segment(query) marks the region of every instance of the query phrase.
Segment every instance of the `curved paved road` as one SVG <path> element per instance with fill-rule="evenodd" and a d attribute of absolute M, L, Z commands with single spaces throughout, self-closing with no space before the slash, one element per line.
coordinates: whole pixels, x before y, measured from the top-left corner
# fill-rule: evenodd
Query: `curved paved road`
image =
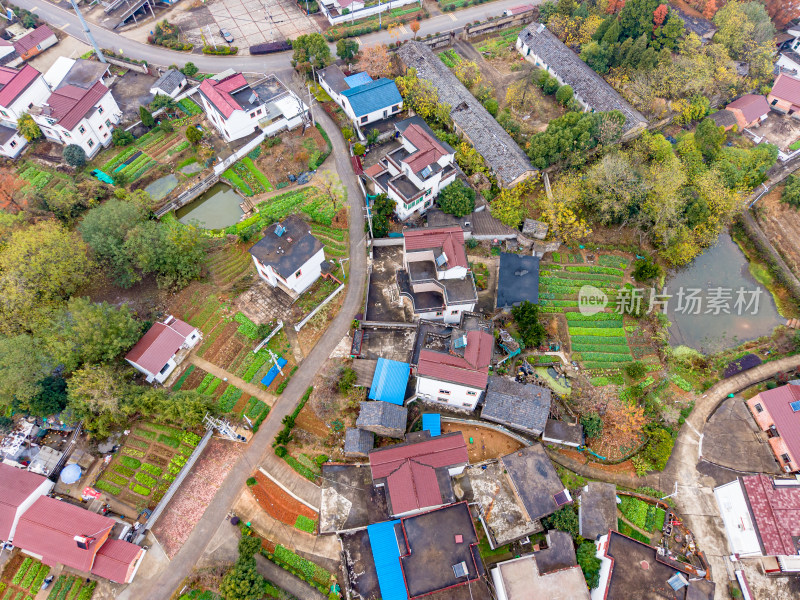
<path fill-rule="evenodd" d="M 95 24 L 89 23 L 91 30 L 100 47 L 123 51 L 124 55 L 164 66 L 175 64 L 181 65 L 188 61 L 193 62 L 203 72 L 215 73 L 230 68 L 246 72 L 269 72 L 290 66 L 291 53 L 284 53 L 261 56 L 249 56 L 219 57 L 178 52 L 132 40 Z M 496 0 L 496 1 L 441 15 L 420 21 L 418 36 L 447 32 L 463 28 L 466 24 L 478 20 L 484 20 L 490 16 L 498 16 L 507 9 L 522 4 L 539 4 L 543 0 Z M 79 21 L 73 10 L 52 4 L 44 0 L 16 0 L 15 4 L 34 12 L 42 19 L 81 40 L 87 41 Z M 363 45 L 385 44 L 412 38 L 411 33 L 393 36 L 387 29 L 358 38 Z M 335 44 L 330 44 L 331 49 L 335 53 Z"/>

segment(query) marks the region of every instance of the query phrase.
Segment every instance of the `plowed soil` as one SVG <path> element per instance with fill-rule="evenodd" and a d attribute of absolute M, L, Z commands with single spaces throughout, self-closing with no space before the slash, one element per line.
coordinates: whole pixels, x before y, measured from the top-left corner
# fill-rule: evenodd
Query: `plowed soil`
<path fill-rule="evenodd" d="M 757 219 L 767 237 L 787 262 L 790 268 L 796 275 L 800 276 L 800 211 L 780 201 L 784 186 L 777 186 L 758 201 Z"/>
<path fill-rule="evenodd" d="M 467 445 L 470 463 L 474 464 L 485 460 L 497 458 L 511 453 L 523 447 L 523 444 L 509 437 L 502 433 L 488 428 L 477 426 L 470 426 L 459 423 L 442 423 L 442 433 L 448 433 L 456 431 L 462 432 Z M 472 443 L 469 442 L 472 437 Z"/>
<path fill-rule="evenodd" d="M 270 479 L 259 471 L 254 475 L 258 483 L 250 488 L 260 507 L 272 517 L 290 526 L 294 526 L 298 516 L 302 515 L 318 521 L 318 514 L 302 503 L 292 497 Z"/>

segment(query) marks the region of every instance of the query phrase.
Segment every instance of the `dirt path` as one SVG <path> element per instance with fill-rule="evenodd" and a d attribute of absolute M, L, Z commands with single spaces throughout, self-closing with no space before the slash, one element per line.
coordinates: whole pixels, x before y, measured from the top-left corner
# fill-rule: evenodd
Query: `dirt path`
<path fill-rule="evenodd" d="M 252 396 L 254 396 L 265 402 L 268 406 L 272 407 L 276 401 L 276 397 L 260 388 L 256 385 L 249 383 L 202 358 L 193 353 L 188 358 L 190 362 L 207 372 L 212 374 Z"/>

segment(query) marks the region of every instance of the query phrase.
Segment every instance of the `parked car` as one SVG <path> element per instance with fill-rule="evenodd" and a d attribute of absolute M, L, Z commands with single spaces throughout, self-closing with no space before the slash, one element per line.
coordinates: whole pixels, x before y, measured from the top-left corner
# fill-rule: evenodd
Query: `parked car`
<path fill-rule="evenodd" d="M 233 43 L 234 39 L 233 35 L 227 30 L 223 29 L 220 29 L 220 34 L 227 43 Z"/>

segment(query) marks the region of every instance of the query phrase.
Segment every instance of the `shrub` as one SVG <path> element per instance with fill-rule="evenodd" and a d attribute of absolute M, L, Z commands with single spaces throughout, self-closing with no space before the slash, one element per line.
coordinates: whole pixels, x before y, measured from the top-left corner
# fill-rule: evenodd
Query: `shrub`
<path fill-rule="evenodd" d="M 255 477 L 249 477 L 246 481 L 246 485 L 250 487 L 252 487 L 256 485 L 257 483 L 257 481 Z"/>
<path fill-rule="evenodd" d="M 659 278 L 663 275 L 663 271 L 661 267 L 653 262 L 649 259 L 641 259 L 636 261 L 633 273 L 634 279 L 639 282 L 648 281 L 652 279 Z"/>
<path fill-rule="evenodd" d="M 187 127 L 185 135 L 190 144 L 195 145 L 199 144 L 203 137 L 203 133 L 195 127 L 191 125 Z"/>
<path fill-rule="evenodd" d="M 585 541 L 578 547 L 577 554 L 577 561 L 583 572 L 587 586 L 591 589 L 597 588 L 599 584 L 599 577 L 601 561 L 596 555 L 597 549 L 594 543 L 589 541 Z"/>
<path fill-rule="evenodd" d="M 576 511 L 572 505 L 566 505 L 548 517 L 542 520 L 542 524 L 548 529 L 556 529 L 567 532 L 574 537 L 578 535 L 578 516 Z"/>
<path fill-rule="evenodd" d="M 287 450 L 284 446 L 280 445 L 275 448 L 275 453 L 278 457 L 283 458 L 287 455 L 288 451 Z"/>
<path fill-rule="evenodd" d="M 356 143 L 354 146 L 353 151 L 356 156 L 363 156 L 365 153 L 366 149 L 364 145 L 360 143 Z"/>
<path fill-rule="evenodd" d="M 561 85 L 556 92 L 556 99 L 562 106 L 566 106 L 573 98 L 574 94 L 572 86 L 567 85 Z"/>
<path fill-rule="evenodd" d="M 598 414 L 594 412 L 581 416 L 580 422 L 583 427 L 585 437 L 590 438 L 598 438 L 602 435 L 603 429 L 603 424 L 602 420 Z"/>
<path fill-rule="evenodd" d="M 674 443 L 673 436 L 665 429 L 659 428 L 651 433 L 647 444 L 641 454 L 643 458 L 652 464 L 655 469 L 660 470 L 664 469 L 671 454 Z"/>
<path fill-rule="evenodd" d="M 204 54 L 213 55 L 234 55 L 238 53 L 238 47 L 234 46 L 217 46 L 216 48 L 212 46 L 204 46 L 202 50 Z"/>
<path fill-rule="evenodd" d="M 640 361 L 636 361 L 626 366 L 625 369 L 626 373 L 633 379 L 636 380 L 644 377 L 647 372 L 647 368 L 645 364 Z"/>
<path fill-rule="evenodd" d="M 75 144 L 70 144 L 65 147 L 63 153 L 63 160 L 69 165 L 76 168 L 80 168 L 86 164 L 86 155 L 82 147 Z"/>
<path fill-rule="evenodd" d="M 800 176 L 789 175 L 786 180 L 785 186 L 781 197 L 781 201 L 788 204 L 793 207 L 800 209 Z"/>
<path fill-rule="evenodd" d="M 357 374 L 352 368 L 344 367 L 341 371 L 337 386 L 338 385 L 339 393 L 347 394 L 357 381 Z"/>

